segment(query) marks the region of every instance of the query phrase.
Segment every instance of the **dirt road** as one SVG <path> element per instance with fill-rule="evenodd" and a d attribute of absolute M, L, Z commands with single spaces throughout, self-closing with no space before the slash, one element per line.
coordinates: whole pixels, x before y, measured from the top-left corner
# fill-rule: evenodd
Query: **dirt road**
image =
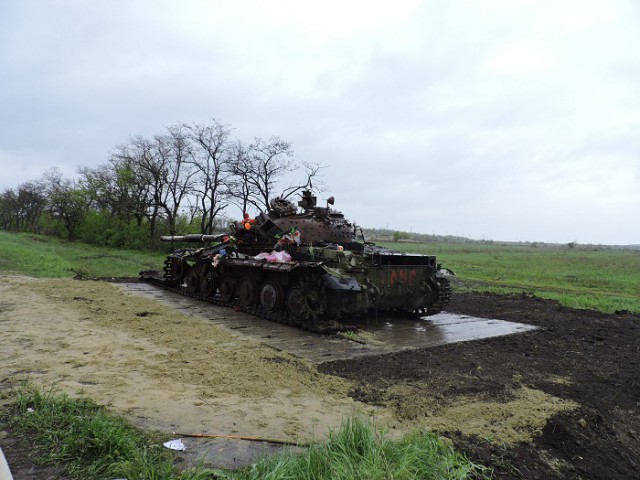
<path fill-rule="evenodd" d="M 450 311 L 538 325 L 539 330 L 515 335 L 322 364 L 318 366 L 283 352 L 205 319 L 187 316 L 176 309 L 148 298 L 135 297 L 108 283 L 65 280 L 38 280 L 22 277 L 0 278 L 0 380 L 15 382 L 25 378 L 45 388 L 55 387 L 72 395 L 83 393 L 142 426 L 167 432 L 184 431 L 258 436 L 304 441 L 320 437 L 340 424 L 343 415 L 356 411 L 376 415 L 378 422 L 397 432 L 429 427 L 450 437 L 475 460 L 493 467 L 497 478 L 635 478 L 640 450 L 640 353 L 640 317 L 626 314 L 610 315 L 560 308 L 557 304 L 525 296 L 456 295 Z M 231 453 L 229 445 L 217 445 L 220 466 L 233 466 L 220 460 Z M 212 306 L 211 315 L 225 315 L 225 311 Z M 0 443 L 11 463 L 12 451 Z M 247 452 L 238 450 L 238 465 Z"/>

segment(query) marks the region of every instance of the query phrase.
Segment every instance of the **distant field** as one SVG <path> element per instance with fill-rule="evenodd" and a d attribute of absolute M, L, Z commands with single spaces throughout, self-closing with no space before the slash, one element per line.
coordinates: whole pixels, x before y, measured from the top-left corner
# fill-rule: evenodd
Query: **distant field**
<path fill-rule="evenodd" d="M 72 277 L 77 274 L 88 277 L 125 277 L 138 276 L 139 271 L 147 269 L 160 269 L 165 255 L 161 253 L 152 253 L 104 248 L 80 243 L 72 243 L 49 237 L 27 234 L 14 234 L 0 231 L 0 272 L 6 274 L 23 274 L 38 277 L 53 278 Z"/>
<path fill-rule="evenodd" d="M 475 244 L 423 244 L 389 243 L 384 245 L 397 250 L 437 255 L 439 263 L 455 272 L 454 290 L 487 291 L 501 293 L 531 293 L 544 298 L 555 299 L 567 306 L 613 312 L 624 309 L 640 314 L 640 251 L 614 250 L 588 250 L 579 248 L 518 246 Z M 78 243 L 71 243 L 49 237 L 25 234 L 13 234 L 0 231 L 0 272 L 53 278 L 72 277 L 77 274 L 89 277 L 136 277 L 141 270 L 161 268 L 165 254 L 104 248 Z"/>
<path fill-rule="evenodd" d="M 387 247 L 408 252 L 438 255 L 439 263 L 455 272 L 457 276 L 453 289 L 509 293 L 524 292 L 559 301 L 564 305 L 576 308 L 594 309 L 609 312 L 625 309 L 640 314 L 640 250 L 610 250 L 603 247 L 597 250 L 593 249 L 541 246 L 525 246 L 478 244 L 429 244 L 385 243 Z"/>

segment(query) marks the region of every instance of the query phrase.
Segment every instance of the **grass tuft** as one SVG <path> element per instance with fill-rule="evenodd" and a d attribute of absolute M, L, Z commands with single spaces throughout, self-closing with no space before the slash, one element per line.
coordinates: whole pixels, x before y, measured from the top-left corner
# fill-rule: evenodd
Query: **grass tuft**
<path fill-rule="evenodd" d="M 11 422 L 18 430 L 34 437 L 38 463 L 61 466 L 71 478 L 111 479 L 116 478 L 141 479 L 169 479 L 192 480 L 211 478 L 210 471 L 203 469 L 181 472 L 174 466 L 171 454 L 158 445 L 150 445 L 150 438 L 124 420 L 110 413 L 103 407 L 86 398 L 72 399 L 65 394 L 60 394 L 52 390 L 43 392 L 29 384 L 16 389 L 16 402 L 17 412 Z"/>
<path fill-rule="evenodd" d="M 288 453 L 266 458 L 247 471 L 237 472 L 229 478 L 236 480 L 256 480 L 260 479 L 279 480 L 372 480 L 395 479 L 463 479 L 484 477 L 485 469 L 472 463 L 433 433 L 416 433 L 406 436 L 401 441 L 393 441 L 386 438 L 384 431 L 376 427 L 373 421 L 357 417 L 349 417 L 344 420 L 339 430 L 330 432 L 327 443 L 315 445 L 309 448 L 306 454 L 298 456 Z"/>

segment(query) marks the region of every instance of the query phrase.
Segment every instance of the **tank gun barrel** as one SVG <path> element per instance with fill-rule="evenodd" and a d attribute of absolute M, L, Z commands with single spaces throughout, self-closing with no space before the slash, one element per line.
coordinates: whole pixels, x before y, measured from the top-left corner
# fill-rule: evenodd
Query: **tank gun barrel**
<path fill-rule="evenodd" d="M 182 236 L 161 236 L 160 240 L 164 242 L 181 242 L 202 243 L 215 242 L 219 241 L 223 239 L 224 235 L 215 235 L 193 234 L 190 234 Z"/>

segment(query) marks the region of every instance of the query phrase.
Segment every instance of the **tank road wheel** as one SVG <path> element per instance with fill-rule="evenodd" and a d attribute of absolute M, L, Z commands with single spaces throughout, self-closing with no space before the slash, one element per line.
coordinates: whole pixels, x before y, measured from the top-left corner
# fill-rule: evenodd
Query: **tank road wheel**
<path fill-rule="evenodd" d="M 183 282 L 189 270 L 189 267 L 184 259 L 177 257 L 172 257 L 170 260 L 170 270 L 173 277 L 179 284 Z"/>
<path fill-rule="evenodd" d="M 267 313 L 274 313 L 280 310 L 284 302 L 284 293 L 281 285 L 275 282 L 267 282 L 262 287 L 260 291 L 260 299 L 259 297 L 260 304 Z"/>
<path fill-rule="evenodd" d="M 313 289 L 304 289 L 301 287 L 298 286 L 291 288 L 287 296 L 287 309 L 290 317 L 297 318 L 307 321 L 312 321 L 321 317 L 325 310 L 323 300 L 320 291 Z"/>
<path fill-rule="evenodd" d="M 200 294 L 204 297 L 213 297 L 217 288 L 217 284 L 214 272 L 209 267 L 201 278 L 200 287 Z"/>
<path fill-rule="evenodd" d="M 192 294 L 199 293 L 201 281 L 200 283 L 201 278 L 199 269 L 193 268 L 188 271 L 185 278 L 185 282 L 187 287 L 187 291 Z"/>
<path fill-rule="evenodd" d="M 252 305 L 256 303 L 257 297 L 257 288 L 256 281 L 252 278 L 248 276 L 244 276 L 239 282 L 237 288 L 237 294 L 239 301 L 242 306 L 247 307 Z"/>
<path fill-rule="evenodd" d="M 220 283 L 219 290 L 222 300 L 227 303 L 231 303 L 235 298 L 236 284 L 235 280 L 231 277 L 223 277 Z"/>

